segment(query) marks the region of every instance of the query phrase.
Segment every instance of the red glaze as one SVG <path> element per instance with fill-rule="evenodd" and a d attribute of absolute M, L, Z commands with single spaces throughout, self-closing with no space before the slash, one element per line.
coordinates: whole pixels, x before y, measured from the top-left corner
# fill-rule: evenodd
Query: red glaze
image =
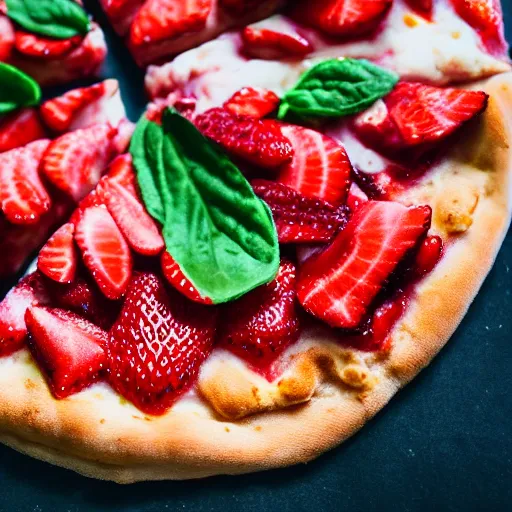
<path fill-rule="evenodd" d="M 443 242 L 440 236 L 435 235 L 431 235 L 424 240 L 420 246 L 416 257 L 415 264 L 416 274 L 421 277 L 431 272 L 437 264 L 441 257 L 443 252 Z"/>

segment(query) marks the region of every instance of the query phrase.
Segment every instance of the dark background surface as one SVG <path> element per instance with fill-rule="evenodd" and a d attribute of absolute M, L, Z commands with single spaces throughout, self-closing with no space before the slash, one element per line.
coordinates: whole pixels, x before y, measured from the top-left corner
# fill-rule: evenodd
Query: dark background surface
<path fill-rule="evenodd" d="M 442 353 L 373 420 L 348 442 L 307 465 L 237 477 L 217 477 L 198 481 L 145 483 L 125 486 L 91 480 L 21 455 L 0 445 L 0 511 L 31 511 L 35 512 L 120 510 L 141 512 L 242 510 L 248 512 L 335 511 L 492 511 L 512 510 L 512 235 L 510 231 L 495 265 L 464 321 Z M 108 28 L 94 0 L 85 2 L 107 32 L 111 56 L 103 75 L 120 78 L 130 117 L 136 119 L 145 104 L 141 74 Z M 512 1 L 502 0 L 507 11 L 508 39 L 512 41 Z"/>

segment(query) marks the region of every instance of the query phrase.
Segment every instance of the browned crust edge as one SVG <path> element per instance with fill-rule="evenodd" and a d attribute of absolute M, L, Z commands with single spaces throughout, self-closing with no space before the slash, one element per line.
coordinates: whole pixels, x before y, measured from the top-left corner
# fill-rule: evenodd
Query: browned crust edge
<path fill-rule="evenodd" d="M 422 283 L 410 308 L 393 333 L 393 348 L 387 358 L 372 364 L 378 381 L 368 391 L 360 393 L 327 382 L 315 385 L 313 393 L 305 404 L 255 415 L 234 422 L 223 419 L 192 394 L 184 398 L 162 418 L 147 417 L 112 393 L 102 383 L 67 400 L 57 401 L 52 398 L 38 371 L 24 350 L 0 363 L 0 441 L 26 454 L 79 472 L 87 476 L 124 483 L 146 480 L 197 478 L 217 474 L 236 474 L 305 462 L 340 443 L 359 429 L 385 405 L 397 390 L 409 381 L 430 362 L 454 332 L 492 266 L 510 221 L 512 153 L 508 142 L 512 140 L 512 74 L 498 75 L 481 85 L 490 93 L 492 100 L 483 120 L 462 145 L 467 149 L 454 152 L 453 159 L 470 160 L 482 168 L 492 169 L 497 186 L 479 201 L 473 225 L 450 249 L 436 270 Z"/>

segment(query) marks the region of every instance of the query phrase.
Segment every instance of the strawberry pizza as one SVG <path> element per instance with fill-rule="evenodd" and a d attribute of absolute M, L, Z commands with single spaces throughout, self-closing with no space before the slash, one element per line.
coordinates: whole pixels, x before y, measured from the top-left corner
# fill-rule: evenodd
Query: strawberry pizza
<path fill-rule="evenodd" d="M 69 208 L 43 245 L 32 268 L 0 303 L 0 440 L 15 449 L 88 476 L 120 482 L 190 478 L 255 471 L 309 461 L 354 434 L 437 354 L 454 332 L 490 269 L 511 221 L 512 76 L 498 0 L 330 0 L 286 2 L 246 1 L 103 1 L 116 30 L 127 36 L 131 49 L 141 43 L 140 63 L 151 62 L 211 39 L 165 62 L 147 68 L 146 87 L 151 101 L 133 129 L 118 105 L 108 110 L 116 115 L 91 122 L 90 113 L 110 94 L 111 80 L 8 115 L 33 130 L 11 130 L 19 138 L 0 154 L 0 194 L 4 223 L 36 225 L 50 199 Z M 22 97 L 30 104 L 36 94 L 24 77 Z M 260 9 L 271 16 L 252 23 Z"/>

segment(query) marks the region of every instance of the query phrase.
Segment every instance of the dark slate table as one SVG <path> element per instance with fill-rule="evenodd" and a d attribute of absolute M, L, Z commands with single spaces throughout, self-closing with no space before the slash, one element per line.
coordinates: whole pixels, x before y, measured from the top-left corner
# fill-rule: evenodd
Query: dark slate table
<path fill-rule="evenodd" d="M 31 511 L 35 512 L 120 510 L 134 512 L 192 511 L 291 512 L 313 510 L 320 512 L 337 511 L 483 511 L 487 512 L 512 510 L 512 233 L 509 233 L 495 265 L 463 323 L 439 356 L 372 421 L 348 442 L 307 465 L 237 477 L 216 477 L 200 481 L 147 483 L 125 486 L 89 480 L 71 472 L 36 461 L 0 445 L 0 512 Z M 106 30 L 110 45 L 110 58 L 104 76 L 117 76 L 121 82 L 130 117 L 136 119 L 145 104 L 141 74 L 107 26 L 94 0 L 89 0 L 90 9 Z M 508 23 L 508 37 L 512 42 L 512 1 L 503 0 Z M 11 283 L 2 283 L 3 289 Z"/>

